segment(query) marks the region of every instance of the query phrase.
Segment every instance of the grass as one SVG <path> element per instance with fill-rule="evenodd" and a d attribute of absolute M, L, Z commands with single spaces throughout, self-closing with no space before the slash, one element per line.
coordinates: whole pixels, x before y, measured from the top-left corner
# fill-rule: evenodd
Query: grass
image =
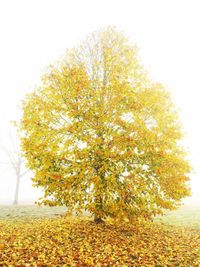
<path fill-rule="evenodd" d="M 0 219 L 4 219 L 23 218 L 28 217 L 30 218 L 53 217 L 55 216 L 64 214 L 66 211 L 66 207 L 50 207 L 46 206 L 28 205 L 22 205 L 13 206 L 15 205 L 11 206 L 0 206 Z"/>
<path fill-rule="evenodd" d="M 63 215 L 66 211 L 66 207 L 50 207 L 46 206 L 28 205 L 20 205 L 18 206 L 0 206 L 0 219 L 24 218 L 27 217 L 32 218 L 36 218 L 47 217 L 45 218 L 54 217 L 59 215 Z M 158 217 L 154 220 L 157 222 L 161 222 L 165 224 L 179 226 L 200 228 L 200 206 L 194 205 L 188 206 L 190 205 L 185 205 L 174 211 L 165 212 L 167 213 L 162 217 Z"/>
<path fill-rule="evenodd" d="M 155 218 L 155 221 L 159 221 L 165 224 L 171 225 L 188 227 L 195 228 L 200 228 L 200 206 L 196 205 L 185 205 L 174 211 L 167 211 L 164 216 Z"/>

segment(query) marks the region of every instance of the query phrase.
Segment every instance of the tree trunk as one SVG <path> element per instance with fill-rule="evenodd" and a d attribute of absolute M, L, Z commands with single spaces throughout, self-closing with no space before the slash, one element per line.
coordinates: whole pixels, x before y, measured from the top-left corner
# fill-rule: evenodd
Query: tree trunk
<path fill-rule="evenodd" d="M 101 196 L 97 196 L 95 199 L 96 205 L 96 209 L 97 211 L 95 215 L 94 213 L 94 222 L 98 224 L 103 223 L 104 223 L 103 219 L 102 219 L 100 214 L 102 213 L 103 203 L 102 198 Z"/>
<path fill-rule="evenodd" d="M 95 223 L 98 224 L 104 223 L 104 222 L 102 218 L 95 215 L 94 220 Z"/>
<path fill-rule="evenodd" d="M 18 205 L 19 190 L 20 182 L 20 176 L 21 175 L 17 174 L 16 186 L 15 191 L 15 195 L 13 205 Z"/>

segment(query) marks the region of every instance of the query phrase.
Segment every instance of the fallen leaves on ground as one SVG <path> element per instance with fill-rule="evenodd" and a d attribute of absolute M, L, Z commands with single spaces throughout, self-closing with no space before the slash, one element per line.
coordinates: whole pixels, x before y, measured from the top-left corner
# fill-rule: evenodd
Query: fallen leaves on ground
<path fill-rule="evenodd" d="M 174 227 L 152 223 L 137 223 L 131 224 L 109 223 L 97 225 L 88 218 L 77 218 L 60 218 L 32 219 L 4 220 L 0 220 L 0 266 L 33 266 L 37 267 L 52 266 L 68 266 L 72 267 L 101 266 L 117 266 L 121 267 L 132 266 L 145 266 L 164 267 L 169 266 L 173 267 L 178 266 L 200 266 L 200 230 L 186 228 Z"/>

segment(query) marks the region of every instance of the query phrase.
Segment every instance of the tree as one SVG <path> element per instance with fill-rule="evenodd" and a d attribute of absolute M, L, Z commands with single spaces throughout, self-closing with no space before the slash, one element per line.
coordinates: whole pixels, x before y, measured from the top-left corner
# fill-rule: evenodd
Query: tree
<path fill-rule="evenodd" d="M 21 155 L 19 140 L 14 140 L 12 135 L 10 131 L 10 133 L 9 136 L 11 145 L 11 149 L 2 145 L 1 146 L 1 147 L 6 154 L 6 155 L 8 158 L 9 159 L 5 162 L 0 162 L 0 164 L 4 164 L 8 166 L 9 168 L 13 170 L 16 176 L 16 183 L 14 197 L 13 205 L 18 205 L 19 200 L 19 196 L 20 182 L 21 178 L 25 176 L 29 171 L 30 170 L 25 169 L 25 165 L 24 160 Z"/>
<path fill-rule="evenodd" d="M 21 178 L 25 176 L 29 171 L 27 170 L 23 170 L 24 168 L 24 161 L 21 155 L 21 151 L 20 150 L 16 150 L 13 155 L 12 152 L 8 151 L 7 151 L 9 158 L 10 162 L 9 162 L 11 167 L 14 171 L 16 176 L 16 182 L 14 198 L 13 204 L 16 205 L 18 205 L 19 201 L 19 194 L 20 184 Z"/>
<path fill-rule="evenodd" d="M 139 61 L 136 48 L 129 43 L 128 39 L 111 27 L 92 34 L 81 44 L 73 49 L 67 51 L 62 59 L 49 67 L 42 78 L 42 85 L 26 97 L 22 105 L 23 113 L 20 126 L 22 134 L 21 142 L 23 150 L 28 162 L 28 166 L 34 173 L 33 180 L 36 186 L 44 187 L 44 197 L 41 203 L 52 205 L 65 205 L 70 209 L 80 212 L 84 209 L 92 213 L 97 222 L 108 216 L 112 217 L 131 218 L 137 216 L 144 216 L 149 217 L 161 213 L 163 209 L 172 209 L 179 206 L 183 197 L 188 196 L 190 191 L 188 185 L 190 166 L 186 158 L 186 154 L 180 143 L 182 132 L 177 113 L 169 94 L 162 85 L 151 81 Z"/>

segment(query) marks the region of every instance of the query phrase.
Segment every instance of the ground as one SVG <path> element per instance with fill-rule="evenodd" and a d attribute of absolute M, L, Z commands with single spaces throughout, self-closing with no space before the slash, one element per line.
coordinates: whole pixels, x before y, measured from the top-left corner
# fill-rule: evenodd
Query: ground
<path fill-rule="evenodd" d="M 84 267 L 89 266 L 112 266 L 127 267 L 132 266 L 173 267 L 177 266 L 190 267 L 200 266 L 200 210 L 197 208 L 183 208 L 175 212 L 169 213 L 162 220 L 158 218 L 153 222 L 136 222 L 131 225 L 126 223 L 115 223 L 109 221 L 101 225 L 96 225 L 89 217 L 73 217 L 63 216 L 65 209 L 64 207 L 55 208 L 43 207 L 20 206 L 18 207 L 0 207 L 0 266 L 33 266 L 37 267 L 54 266 Z"/>

